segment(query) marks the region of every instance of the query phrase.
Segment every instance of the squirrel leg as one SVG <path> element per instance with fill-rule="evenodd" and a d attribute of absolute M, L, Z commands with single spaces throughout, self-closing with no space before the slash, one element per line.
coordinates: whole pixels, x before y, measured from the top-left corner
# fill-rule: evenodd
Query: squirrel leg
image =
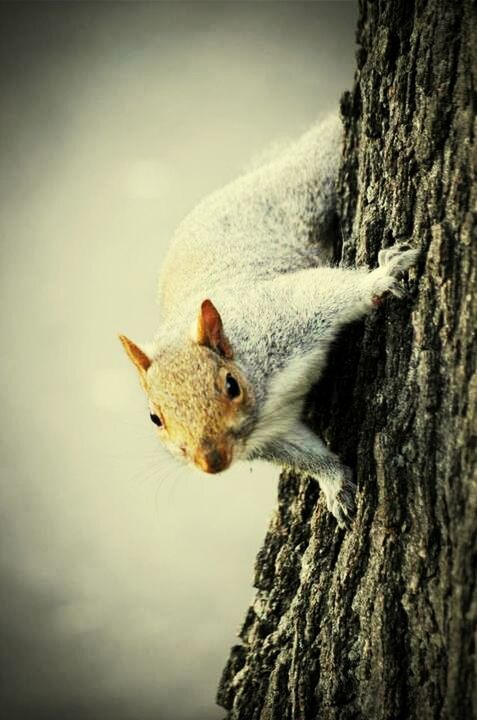
<path fill-rule="evenodd" d="M 418 249 L 411 249 L 405 245 L 397 245 L 379 252 L 378 260 L 379 266 L 371 272 L 361 268 L 353 270 L 330 269 L 331 274 L 327 278 L 323 272 L 316 276 L 320 281 L 323 289 L 323 280 L 327 280 L 326 292 L 322 291 L 316 294 L 317 316 L 322 318 L 323 327 L 329 326 L 336 329 L 345 324 L 360 318 L 382 302 L 382 298 L 389 293 L 399 298 L 405 297 L 406 292 L 399 282 L 401 275 L 416 263 L 420 253 Z"/>
<path fill-rule="evenodd" d="M 278 275 L 271 283 L 264 283 L 265 292 L 252 298 L 255 306 L 270 307 L 269 323 L 273 328 L 279 325 L 288 346 L 282 349 L 285 354 L 288 347 L 299 348 L 304 352 L 311 350 L 317 339 L 322 343 L 330 342 L 342 326 L 366 315 L 378 304 L 383 296 L 388 293 L 398 297 L 404 296 L 405 292 L 399 282 L 400 275 L 416 263 L 420 251 L 398 244 L 379 253 L 379 266 L 373 270 L 366 268 L 351 269 L 324 267 L 309 268 L 295 273 Z"/>
<path fill-rule="evenodd" d="M 408 245 L 397 245 L 380 251 L 378 258 L 378 267 L 372 271 L 364 272 L 359 268 L 355 271 L 351 270 L 345 270 L 340 277 L 336 276 L 337 281 L 333 289 L 336 294 L 334 299 L 336 307 L 336 320 L 341 323 L 357 319 L 371 310 L 375 306 L 381 303 L 383 296 L 389 293 L 398 298 L 404 297 L 407 293 L 398 281 L 402 274 L 416 263 L 420 253 L 419 249 L 410 249 Z M 338 308 L 339 302 L 335 302 L 337 297 L 340 301 L 342 307 Z"/>
<path fill-rule="evenodd" d="M 302 423 L 298 422 L 285 437 L 279 437 L 268 442 L 265 446 L 255 453 L 255 457 L 286 466 L 310 475 L 317 480 L 325 497 L 328 510 L 334 515 L 340 527 L 349 527 L 355 511 L 355 503 L 354 498 L 356 487 L 351 478 L 352 474 L 350 469 L 341 463 L 338 457 L 331 452 L 323 442 Z"/>

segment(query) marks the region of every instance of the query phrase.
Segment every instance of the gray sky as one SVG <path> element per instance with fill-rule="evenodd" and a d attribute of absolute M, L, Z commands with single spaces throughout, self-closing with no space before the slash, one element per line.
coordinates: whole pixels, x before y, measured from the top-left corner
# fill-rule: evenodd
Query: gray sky
<path fill-rule="evenodd" d="M 211 477 L 175 465 L 158 447 L 135 374 L 115 336 L 121 331 L 138 341 L 151 339 L 156 327 L 156 276 L 173 228 L 203 195 L 234 177 L 269 144 L 294 138 L 324 112 L 335 107 L 343 90 L 352 87 L 356 6 L 349 2 L 80 3 L 0 5 L 1 242 L 2 406 L 3 410 L 0 554 L 2 706 L 11 720 L 45 717 L 85 720 L 217 720 L 225 714 L 214 706 L 216 685 L 251 596 L 253 563 L 275 503 L 277 473 L 264 466 L 243 467 Z"/>

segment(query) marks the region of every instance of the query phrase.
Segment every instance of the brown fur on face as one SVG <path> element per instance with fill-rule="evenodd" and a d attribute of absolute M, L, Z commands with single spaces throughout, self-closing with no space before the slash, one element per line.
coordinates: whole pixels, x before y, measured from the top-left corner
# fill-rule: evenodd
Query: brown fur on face
<path fill-rule="evenodd" d="M 247 413 L 254 401 L 250 386 L 234 362 L 223 357 L 208 348 L 191 341 L 182 349 L 176 348 L 164 349 L 154 358 L 145 376 L 145 389 L 150 401 L 150 410 L 161 418 L 163 425 L 158 431 L 164 441 L 172 445 L 198 467 L 206 472 L 218 472 L 227 468 L 233 460 L 235 447 L 238 443 L 237 437 Z M 226 388 L 228 372 L 238 382 L 241 392 L 237 398 L 229 398 Z"/>
<path fill-rule="evenodd" d="M 206 298 L 200 306 L 192 339 L 185 341 L 184 345 L 159 349 L 152 360 L 145 352 L 124 336 L 120 336 L 120 340 L 139 373 L 141 383 L 149 398 L 151 414 L 158 425 L 158 434 L 171 450 L 185 457 L 206 473 L 216 473 L 227 468 L 241 449 L 246 423 L 250 421 L 255 400 L 251 386 L 233 361 L 233 350 L 224 331 L 221 316 L 211 301 Z M 234 381 L 230 394 L 230 375 Z"/>

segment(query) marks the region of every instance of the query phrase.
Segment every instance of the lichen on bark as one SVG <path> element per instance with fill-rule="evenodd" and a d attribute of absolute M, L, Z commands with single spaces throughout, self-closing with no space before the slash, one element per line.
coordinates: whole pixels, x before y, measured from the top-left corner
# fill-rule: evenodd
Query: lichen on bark
<path fill-rule="evenodd" d="M 476 127 L 477 35 L 476 6 L 472 0 L 361 1 L 357 35 L 358 45 L 355 85 L 341 100 L 345 139 L 339 184 L 341 236 L 335 252 L 344 264 L 376 264 L 378 249 L 406 240 L 423 251 L 417 269 L 409 274 L 407 299 L 388 299 L 370 318 L 347 329 L 334 346 L 325 376 L 311 393 L 307 414 L 310 424 L 353 469 L 358 485 L 357 515 L 350 532 L 338 530 L 313 481 L 284 473 L 279 482 L 278 505 L 256 563 L 255 579 L 256 595 L 221 679 L 217 700 L 228 712 L 228 720 L 394 720 L 408 718 L 451 720 L 477 718 L 475 671 L 477 456 L 477 346 Z"/>

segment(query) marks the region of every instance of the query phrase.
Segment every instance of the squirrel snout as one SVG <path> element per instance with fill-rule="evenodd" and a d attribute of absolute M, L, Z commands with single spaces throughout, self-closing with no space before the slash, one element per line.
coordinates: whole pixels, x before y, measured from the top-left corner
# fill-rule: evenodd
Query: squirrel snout
<path fill-rule="evenodd" d="M 194 462 L 203 472 L 214 474 L 222 471 L 228 468 L 232 459 L 232 453 L 225 448 L 221 448 L 215 447 L 211 448 L 210 447 L 198 449 L 194 458 Z"/>

